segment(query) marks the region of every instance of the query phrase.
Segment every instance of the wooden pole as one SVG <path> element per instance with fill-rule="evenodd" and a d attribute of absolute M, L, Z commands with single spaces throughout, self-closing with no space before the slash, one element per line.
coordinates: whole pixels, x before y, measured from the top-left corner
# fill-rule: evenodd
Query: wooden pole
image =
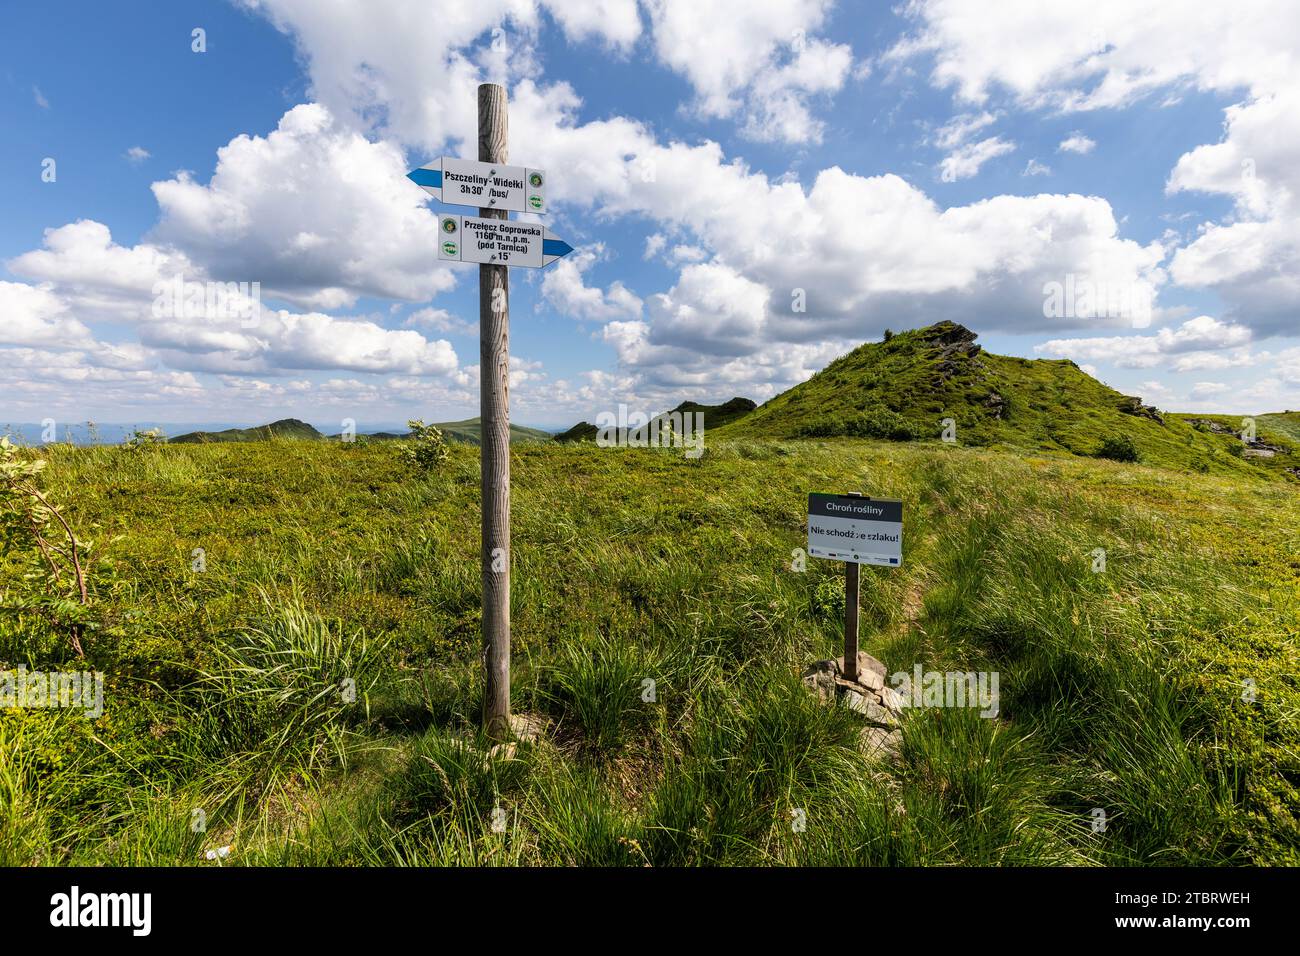
<path fill-rule="evenodd" d="M 480 347 L 482 628 L 486 677 L 483 716 L 484 729 L 492 739 L 503 740 L 510 736 L 510 475 L 508 388 L 509 317 L 508 308 L 508 266 L 480 264 Z M 504 86 L 484 83 L 478 87 L 478 161 L 505 164 L 508 160 L 507 96 Z M 481 218 L 509 218 L 506 210 L 480 208 Z"/>
<path fill-rule="evenodd" d="M 846 601 L 844 634 L 845 638 L 844 661 L 844 678 L 850 681 L 858 681 L 858 661 L 859 575 L 860 569 L 858 563 L 849 561 L 845 563 L 845 589 Z"/>
<path fill-rule="evenodd" d="M 849 561 L 845 563 L 845 611 L 844 634 L 845 641 L 844 656 L 844 678 L 855 683 L 858 679 L 859 611 L 859 596 L 860 566 L 857 562 Z M 849 497 L 862 497 L 861 493 L 849 493 Z"/>

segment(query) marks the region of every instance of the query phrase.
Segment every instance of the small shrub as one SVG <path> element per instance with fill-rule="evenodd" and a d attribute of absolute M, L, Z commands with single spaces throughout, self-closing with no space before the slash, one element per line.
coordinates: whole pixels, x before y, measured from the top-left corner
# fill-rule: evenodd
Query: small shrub
<path fill-rule="evenodd" d="M 843 619 L 845 607 L 845 586 L 844 579 L 838 576 L 824 577 L 818 582 L 811 598 L 811 609 L 815 617 L 834 621 Z"/>
<path fill-rule="evenodd" d="M 406 462 L 418 470 L 428 472 L 436 469 L 449 459 L 449 451 L 441 430 L 434 425 L 426 425 L 421 419 L 407 421 L 411 435 L 402 443 L 401 454 Z"/>
<path fill-rule="evenodd" d="M 33 612 L 49 622 L 58 631 L 66 632 L 75 654 L 84 657 L 81 636 L 95 625 L 88 608 L 87 566 L 90 544 L 78 538 L 58 507 L 52 504 L 36 484 L 47 461 L 26 456 L 6 437 L 0 438 L 0 549 L 15 561 L 14 587 L 6 586 L 0 593 L 0 610 L 20 617 L 25 612 Z"/>
<path fill-rule="evenodd" d="M 157 427 L 150 429 L 134 429 L 132 435 L 124 442 L 122 447 L 132 450 L 140 450 L 161 445 L 165 442 L 162 429 Z"/>
<path fill-rule="evenodd" d="M 1139 453 L 1135 444 L 1130 436 L 1123 434 L 1109 436 L 1103 440 L 1094 456 L 1121 462 L 1139 462 Z"/>
<path fill-rule="evenodd" d="M 913 423 L 898 413 L 887 408 L 876 408 L 847 419 L 831 419 L 804 426 L 799 433 L 804 437 L 838 437 L 880 438 L 898 441 L 910 441 L 919 437 L 919 432 Z"/>

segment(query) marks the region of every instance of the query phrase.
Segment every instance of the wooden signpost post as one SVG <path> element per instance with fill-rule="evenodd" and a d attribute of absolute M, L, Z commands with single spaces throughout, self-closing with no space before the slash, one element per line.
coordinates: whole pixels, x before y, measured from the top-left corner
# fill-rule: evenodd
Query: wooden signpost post
<path fill-rule="evenodd" d="M 491 738 L 504 740 L 510 736 L 510 476 L 508 385 L 509 359 L 509 266 L 542 267 L 573 250 L 571 246 L 534 224 L 493 225 L 493 220 L 509 220 L 509 210 L 545 212 L 545 174 L 539 169 L 508 166 L 507 96 L 504 87 L 493 83 L 478 86 L 478 162 L 445 158 L 410 172 L 407 176 L 442 201 L 479 205 L 479 218 L 448 214 L 439 217 L 439 260 L 479 263 L 480 327 L 481 531 L 482 628 L 486 677 L 482 725 Z"/>
<path fill-rule="evenodd" d="M 506 739 L 510 732 L 510 485 L 508 383 L 509 354 L 508 266 L 479 264 L 480 326 L 481 518 L 482 628 L 486 674 L 483 727 L 493 739 Z M 489 163 L 505 163 L 508 156 L 507 94 L 503 86 L 485 83 L 478 88 L 478 160 Z M 508 219 L 508 211 L 481 207 L 480 216 L 486 219 Z"/>
<path fill-rule="evenodd" d="M 810 556 L 843 561 L 845 565 L 844 678 L 855 683 L 858 679 L 858 652 L 860 563 L 897 567 L 901 564 L 902 500 L 870 498 L 855 492 L 841 495 L 811 493 L 808 502 L 808 552 Z"/>

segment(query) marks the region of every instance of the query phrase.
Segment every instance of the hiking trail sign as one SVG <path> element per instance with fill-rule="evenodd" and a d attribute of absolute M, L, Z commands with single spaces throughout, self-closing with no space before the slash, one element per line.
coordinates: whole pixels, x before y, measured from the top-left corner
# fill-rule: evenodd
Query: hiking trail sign
<path fill-rule="evenodd" d="M 506 740 L 515 734 L 510 702 L 511 638 L 510 609 L 510 571 L 509 332 L 509 266 L 541 268 L 574 250 L 539 223 L 509 220 L 509 211 L 545 213 L 546 174 L 540 169 L 508 165 L 507 93 L 502 85 L 487 83 L 478 86 L 478 161 L 443 158 L 409 172 L 407 177 L 442 202 L 477 207 L 477 215 L 438 214 L 438 260 L 479 263 L 480 399 L 481 440 L 480 445 L 482 633 L 484 671 L 483 728 L 493 740 Z"/>
<path fill-rule="evenodd" d="M 408 178 L 445 203 L 472 206 L 486 209 L 541 213 L 546 212 L 545 186 L 547 174 L 540 169 L 442 157 L 408 173 Z"/>
<path fill-rule="evenodd" d="M 439 260 L 522 267 L 541 268 L 572 251 L 572 246 L 555 236 L 544 225 L 512 220 L 443 214 L 439 218 Z"/>
<path fill-rule="evenodd" d="M 898 567 L 902 562 L 902 500 L 871 498 L 858 493 L 838 494 L 809 493 L 808 502 L 808 555 L 845 562 L 844 676 L 850 681 L 858 681 L 858 633 L 860 564 Z"/>

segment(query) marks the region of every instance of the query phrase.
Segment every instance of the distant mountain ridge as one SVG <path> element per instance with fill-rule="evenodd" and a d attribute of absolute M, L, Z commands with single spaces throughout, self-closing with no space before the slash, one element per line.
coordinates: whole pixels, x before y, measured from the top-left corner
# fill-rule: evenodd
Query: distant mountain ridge
<path fill-rule="evenodd" d="M 311 425 L 298 419 L 289 418 L 250 428 L 234 428 L 217 431 L 197 431 L 183 434 L 169 439 L 170 444 L 259 441 L 275 439 L 306 440 L 339 440 L 340 435 L 325 435 Z M 447 441 L 477 445 L 481 442 L 481 423 L 478 417 L 461 421 L 435 423 L 442 431 Z M 511 443 L 550 441 L 552 436 L 545 431 L 512 424 L 510 428 Z M 399 440 L 407 437 L 407 433 L 381 432 L 362 436 L 368 440 Z"/>
<path fill-rule="evenodd" d="M 195 431 L 169 438 L 167 442 L 176 444 L 251 441 L 261 441 L 273 439 L 292 439 L 315 440 L 325 439 L 324 435 L 308 423 L 292 418 L 278 420 L 269 424 L 247 428 L 234 428 L 217 431 Z"/>
<path fill-rule="evenodd" d="M 648 425 L 631 431 L 636 434 L 649 430 L 656 421 L 661 429 L 671 415 L 703 415 L 703 426 L 706 432 L 740 419 L 757 409 L 757 404 L 748 398 L 734 397 L 726 402 L 716 405 L 707 405 L 691 401 L 684 401 L 674 408 L 655 417 Z M 556 442 L 594 441 L 600 430 L 598 426 L 584 421 L 554 436 Z M 616 429 L 620 439 L 629 429 Z M 694 418 L 684 424 L 684 428 L 693 425 Z"/>
<path fill-rule="evenodd" d="M 481 445 L 481 418 L 475 417 L 463 421 L 435 423 L 442 431 L 448 441 L 477 445 Z M 552 441 L 552 435 L 546 431 L 513 424 L 510 424 L 510 444 Z"/>

